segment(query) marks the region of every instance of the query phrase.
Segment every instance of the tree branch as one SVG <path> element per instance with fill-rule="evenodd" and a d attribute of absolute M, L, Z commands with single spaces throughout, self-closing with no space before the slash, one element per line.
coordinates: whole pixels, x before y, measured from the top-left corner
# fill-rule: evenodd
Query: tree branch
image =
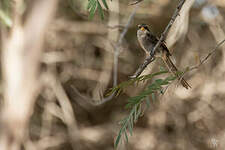
<path fill-rule="evenodd" d="M 209 52 L 207 56 L 205 56 L 201 61 L 200 59 L 200 63 L 197 65 L 193 66 L 188 69 L 185 70 L 180 79 L 181 79 L 185 76 L 187 72 L 197 69 L 207 61 L 212 55 L 212 54 L 216 52 L 216 49 L 217 51 L 219 47 L 223 44 L 224 44 L 225 40 L 225 39 L 223 40 L 216 45 L 214 49 L 210 52 Z M 170 84 L 167 86 L 166 86 L 164 91 L 162 92 L 165 93 L 168 88 Z"/>
<path fill-rule="evenodd" d="M 162 33 L 160 38 L 156 45 L 154 47 L 152 51 L 151 55 L 150 55 L 146 58 L 144 62 L 137 70 L 131 78 L 135 78 L 139 76 L 148 65 L 149 64 L 153 61 L 154 61 L 154 55 L 156 50 L 161 44 L 165 39 L 167 34 L 169 30 L 173 24 L 177 16 L 178 16 L 181 9 L 186 0 L 180 0 L 180 1 L 175 11 L 174 12 L 172 17 L 169 23 L 165 29 L 163 33 Z"/>
<path fill-rule="evenodd" d="M 143 1 L 144 0 L 137 0 L 132 2 L 128 5 L 135 5 Z"/>
<path fill-rule="evenodd" d="M 217 44 L 215 48 L 210 52 L 209 52 L 207 56 L 205 56 L 201 61 L 200 59 L 200 63 L 198 65 L 191 67 L 187 70 L 188 71 L 186 72 L 191 71 L 195 69 L 197 69 L 206 62 L 209 57 L 211 57 L 212 54 L 216 52 L 215 51 L 225 42 L 225 39 L 223 40 Z"/>
<path fill-rule="evenodd" d="M 126 24 L 121 34 L 120 35 L 119 39 L 115 46 L 114 56 L 113 73 L 113 86 L 115 87 L 117 85 L 118 75 L 118 57 L 120 53 L 119 49 L 128 30 L 133 19 L 137 9 L 139 5 L 136 5 L 136 6 L 130 15 Z M 97 102 L 93 100 L 88 100 L 91 99 L 87 97 L 82 95 L 73 85 L 72 87 L 74 91 L 80 98 L 85 99 L 85 101 L 92 105 L 93 106 L 99 106 L 113 99 L 115 92 L 113 93 L 109 96 L 102 99 L 98 101 Z M 79 102 L 78 103 L 80 104 L 85 107 L 87 107 Z"/>

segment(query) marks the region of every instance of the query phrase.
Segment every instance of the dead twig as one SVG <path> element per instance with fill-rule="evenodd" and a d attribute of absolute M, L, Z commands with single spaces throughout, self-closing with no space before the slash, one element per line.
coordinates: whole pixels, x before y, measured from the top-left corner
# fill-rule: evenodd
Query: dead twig
<path fill-rule="evenodd" d="M 165 39 L 167 34 L 169 30 L 173 24 L 177 16 L 178 16 L 181 9 L 186 0 L 180 0 L 180 1 L 171 19 L 169 23 L 165 29 L 163 33 L 162 33 L 160 38 L 156 45 L 154 47 L 152 51 L 151 55 L 150 55 L 146 58 L 144 62 L 137 70 L 131 78 L 135 78 L 139 76 L 147 66 L 149 64 L 153 61 L 154 61 L 154 55 L 156 50 Z"/>
<path fill-rule="evenodd" d="M 118 57 L 120 52 L 119 50 L 124 38 L 124 37 L 126 34 L 133 19 L 135 14 L 138 7 L 138 5 L 136 5 L 136 6 L 130 15 L 126 25 L 125 26 L 122 32 L 116 45 L 115 44 L 114 59 L 113 76 L 113 86 L 116 86 L 117 85 L 118 71 Z M 98 101 L 91 100 L 91 102 L 90 100 L 91 105 L 98 106 L 103 104 L 109 101 L 114 97 L 115 93 L 114 93 L 109 96 Z M 88 100 L 86 101 L 90 101 L 87 99 L 91 99 L 85 96 L 81 96 L 83 95 L 73 86 L 72 87 L 76 93 L 76 94 L 82 98 Z"/>
<path fill-rule="evenodd" d="M 135 5 L 143 1 L 144 0 L 137 0 L 132 2 L 128 5 Z"/>
<path fill-rule="evenodd" d="M 113 86 L 116 86 L 117 84 L 117 79 L 118 63 L 118 59 L 120 44 L 121 46 L 124 37 L 127 32 L 130 25 L 133 19 L 135 14 L 138 7 L 138 4 L 134 9 L 132 13 L 130 15 L 127 23 L 123 31 L 120 36 L 119 40 L 115 48 L 114 57 L 114 82 Z"/>
<path fill-rule="evenodd" d="M 120 52 L 119 50 L 121 45 L 126 33 L 127 33 L 129 27 L 133 19 L 135 14 L 138 7 L 138 4 L 134 9 L 132 13 L 130 14 L 127 24 L 126 24 L 124 29 L 123 30 L 123 31 L 120 36 L 118 42 L 115 47 L 114 56 L 114 61 L 113 76 L 113 86 L 116 86 L 117 85 L 118 77 L 118 57 Z M 98 104 L 99 105 L 103 104 L 109 101 L 114 97 L 115 93 L 114 93 L 108 97 L 105 98 L 101 100 Z"/>
<path fill-rule="evenodd" d="M 185 76 L 187 72 L 197 69 L 207 61 L 216 51 L 216 49 L 217 51 L 219 47 L 223 44 L 224 44 L 225 40 L 225 39 L 223 40 L 216 45 L 214 49 L 210 52 L 201 60 L 200 59 L 200 63 L 197 65 L 187 68 L 184 72 L 180 78 L 181 79 Z M 164 91 L 162 92 L 165 93 L 168 88 L 171 84 L 170 84 L 166 86 Z"/>
<path fill-rule="evenodd" d="M 208 58 L 212 56 L 212 54 L 214 54 L 219 47 L 225 42 L 225 39 L 223 40 L 217 44 L 215 48 L 210 52 L 209 52 L 207 56 L 205 56 L 201 61 L 200 59 L 200 63 L 197 65 L 189 68 L 186 72 L 191 71 L 195 69 L 197 69 L 206 62 Z"/>

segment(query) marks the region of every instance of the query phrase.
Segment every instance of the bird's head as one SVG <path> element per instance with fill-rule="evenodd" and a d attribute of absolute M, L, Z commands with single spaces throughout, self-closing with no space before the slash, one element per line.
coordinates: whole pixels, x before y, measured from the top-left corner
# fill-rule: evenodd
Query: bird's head
<path fill-rule="evenodd" d="M 140 30 L 144 32 L 148 31 L 149 33 L 150 31 L 148 25 L 144 24 L 139 24 L 138 26 L 138 30 Z"/>

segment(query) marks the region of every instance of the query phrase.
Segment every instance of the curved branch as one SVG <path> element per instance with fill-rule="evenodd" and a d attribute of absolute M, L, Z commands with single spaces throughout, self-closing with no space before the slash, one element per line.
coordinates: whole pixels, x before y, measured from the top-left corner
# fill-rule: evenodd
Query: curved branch
<path fill-rule="evenodd" d="M 136 6 L 130 15 L 126 24 L 121 34 L 120 35 L 119 39 L 116 45 L 115 44 L 114 59 L 113 76 L 113 86 L 115 86 L 117 85 L 118 77 L 118 57 L 120 52 L 119 50 L 125 36 L 128 30 L 133 19 L 137 9 L 139 5 L 136 5 Z M 98 101 L 90 100 L 91 99 L 83 95 L 73 86 L 72 87 L 73 89 L 76 94 L 81 98 L 86 100 L 86 102 L 87 102 L 94 106 L 98 106 L 103 104 L 113 99 L 113 98 L 115 94 L 115 92 L 109 96 L 102 99 Z M 84 106 L 83 104 L 82 106 Z"/>
<path fill-rule="evenodd" d="M 225 40 L 225 39 L 223 40 L 217 44 L 215 48 L 210 52 L 209 52 L 207 56 L 205 56 L 201 61 L 200 59 L 200 63 L 197 65 L 189 68 L 187 72 L 190 71 L 195 70 L 193 69 L 197 69 L 207 61 L 209 57 L 211 57 L 212 54 L 215 53 L 216 50 L 223 44 L 224 44 Z"/>

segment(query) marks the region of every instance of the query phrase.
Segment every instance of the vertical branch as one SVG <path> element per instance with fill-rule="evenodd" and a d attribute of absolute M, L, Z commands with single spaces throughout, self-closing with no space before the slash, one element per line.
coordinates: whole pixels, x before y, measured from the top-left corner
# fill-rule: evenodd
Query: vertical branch
<path fill-rule="evenodd" d="M 136 11 L 139 6 L 140 5 L 136 5 L 132 12 L 129 16 L 127 23 L 126 23 L 125 27 L 119 37 L 118 41 L 115 46 L 114 51 L 114 56 L 113 73 L 113 86 L 115 86 L 117 85 L 118 71 L 118 57 L 120 52 L 119 50 L 125 36 L 129 28 L 134 17 L 136 13 Z M 97 101 L 93 101 L 79 93 L 79 91 L 74 87 L 72 87 L 75 93 L 82 99 L 84 99 L 84 101 L 86 101 L 90 104 L 96 106 L 101 105 L 109 101 L 114 97 L 115 93 L 114 93 L 107 97 L 101 99 Z M 110 22 L 110 19 L 108 25 L 109 27 L 114 26 L 115 26 L 119 24 L 119 20 L 118 20 L 114 23 Z M 113 40 L 112 38 L 112 34 L 116 31 L 109 30 L 109 33 L 111 34 L 108 35 L 109 39 Z M 114 41 L 117 40 L 118 36 L 118 34 L 116 34 Z M 84 105 L 80 103 L 80 105 L 84 106 L 85 107 L 89 104 L 85 105 Z M 110 45 L 109 48 L 111 47 Z M 118 17 L 117 19 L 119 19 Z M 107 67 L 109 67 L 108 65 Z M 112 14 L 113 16 L 113 13 Z M 113 33 L 110 33 L 111 32 Z"/>
<path fill-rule="evenodd" d="M 130 26 L 135 14 L 136 14 L 136 11 L 139 5 L 136 5 L 134 9 L 131 14 L 130 14 L 127 22 L 125 26 L 125 27 L 120 35 L 119 39 L 115 47 L 114 54 L 114 60 L 113 75 L 113 86 L 116 86 L 117 85 L 118 71 L 118 57 L 120 52 L 119 50 L 125 36 Z M 114 93 L 108 97 L 105 98 L 101 100 L 102 101 L 98 103 L 98 105 L 105 104 L 103 103 L 107 102 L 112 99 L 115 93 Z M 109 25 L 110 27 L 110 24 Z"/>
<path fill-rule="evenodd" d="M 109 53 L 105 51 L 103 56 L 104 58 L 102 66 L 102 72 L 99 76 L 99 80 L 100 84 L 98 84 L 96 88 L 93 91 L 93 97 L 94 101 L 99 101 L 99 99 L 102 99 L 103 95 L 98 92 L 105 90 L 106 87 L 110 80 L 111 76 L 111 72 L 113 68 L 113 66 L 112 53 Z M 113 0 L 110 4 L 109 6 L 110 10 L 109 15 L 108 26 L 112 26 L 120 24 L 119 23 L 119 0 Z M 107 39 L 112 42 L 116 42 L 118 39 L 119 34 L 119 30 L 118 28 L 114 30 L 108 29 L 108 32 Z M 108 42 L 105 44 L 105 48 L 111 51 L 113 51 L 112 47 Z"/>
<path fill-rule="evenodd" d="M 123 31 L 120 36 L 117 44 L 115 48 L 114 55 L 114 82 L 113 86 L 116 86 L 117 84 L 117 78 L 118 74 L 117 76 L 118 68 L 118 62 L 119 48 L 122 43 L 126 33 L 127 33 L 129 27 L 133 19 L 137 9 L 139 5 L 136 5 L 134 9 L 130 15 L 128 19 L 127 23 Z"/>
<path fill-rule="evenodd" d="M 40 84 L 38 80 L 39 68 L 39 62 L 42 52 L 42 48 L 44 36 L 47 27 L 49 22 L 54 14 L 57 4 L 57 0 L 47 0 L 49 1 L 41 0 L 35 2 L 35 5 L 27 19 L 27 22 L 22 26 L 20 22 L 22 22 L 22 14 L 20 12 L 21 0 L 15 0 L 14 15 L 14 22 L 12 30 L 10 35 L 2 49 L 3 49 L 2 62 L 2 67 L 4 83 L 4 105 L 2 109 L 1 116 L 1 129 L 3 129 L 0 135 L 0 149 L 3 150 L 20 149 L 21 144 L 24 142 L 28 126 L 30 116 L 32 115 L 34 103 L 37 95 L 40 88 Z"/>

